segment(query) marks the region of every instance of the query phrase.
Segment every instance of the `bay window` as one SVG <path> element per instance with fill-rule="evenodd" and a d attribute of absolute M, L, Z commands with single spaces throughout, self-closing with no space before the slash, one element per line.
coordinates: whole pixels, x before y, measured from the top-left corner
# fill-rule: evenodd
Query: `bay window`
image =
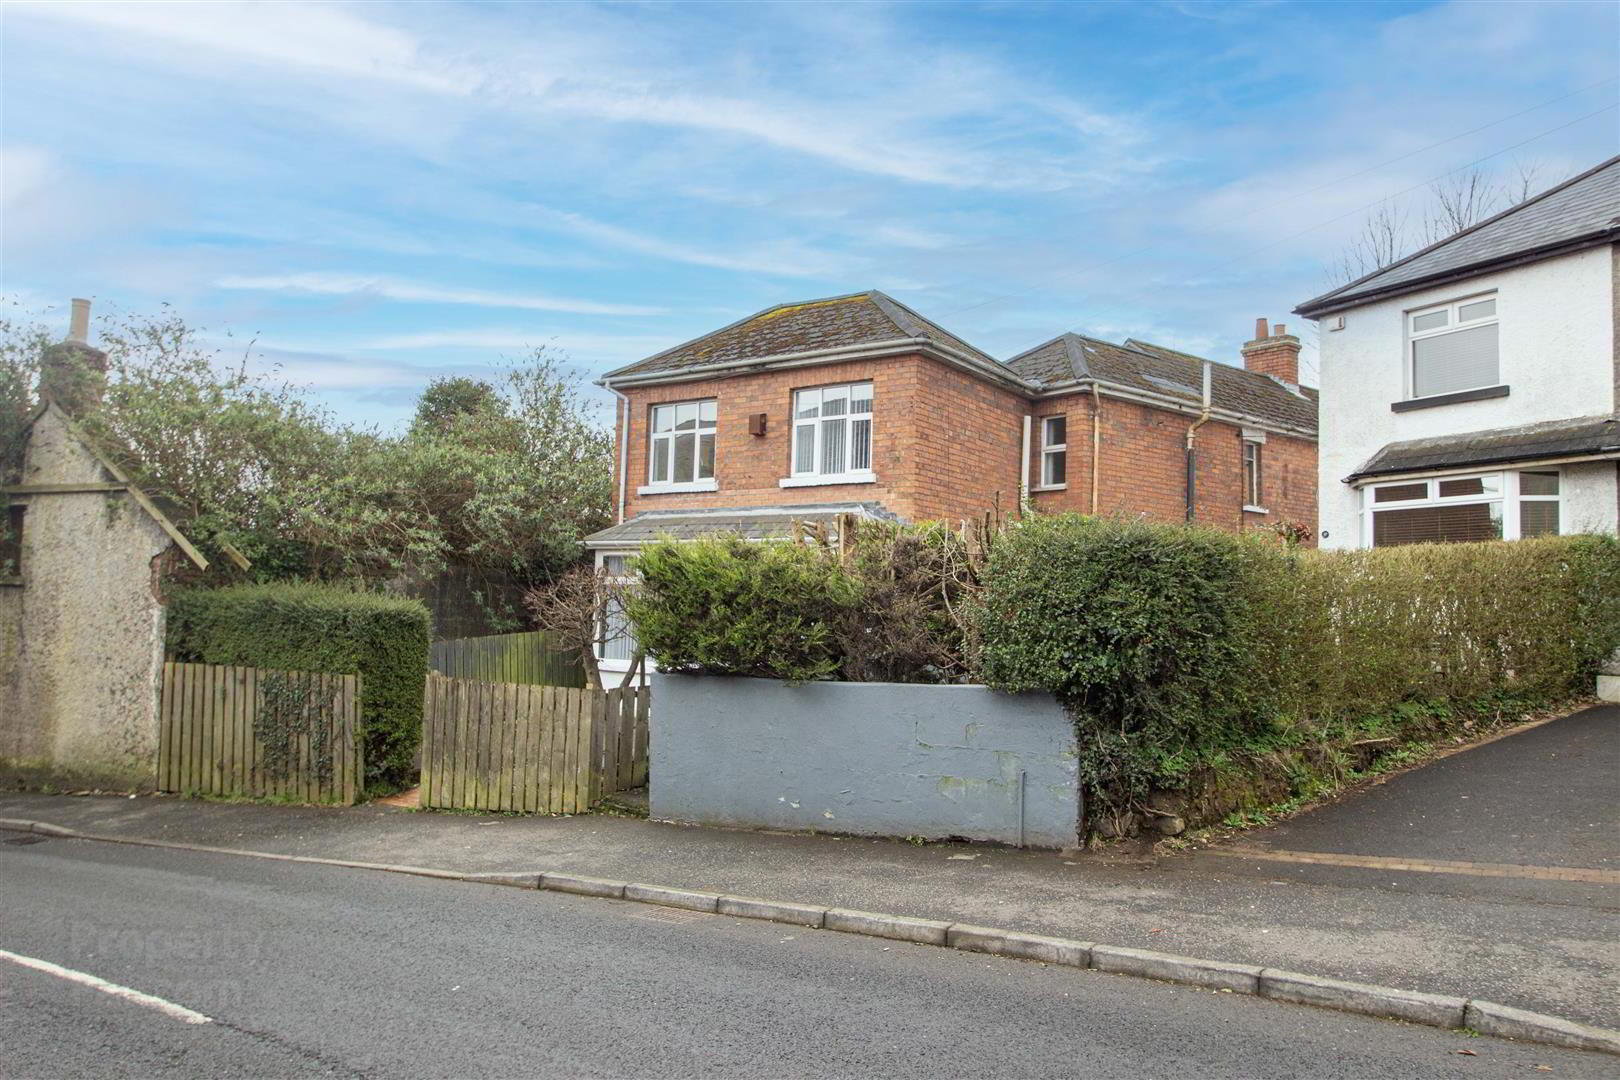
<path fill-rule="evenodd" d="M 714 490 L 716 411 L 716 400 L 709 400 L 657 405 L 652 410 L 649 446 L 648 489 L 653 490 Z"/>
<path fill-rule="evenodd" d="M 1499 333 L 1496 296 L 1478 296 L 1408 313 L 1409 375 L 1410 398 L 1418 399 L 1493 387 L 1499 384 Z"/>
<path fill-rule="evenodd" d="M 1369 486 L 1364 492 L 1365 536 L 1371 547 L 1433 542 L 1466 542 L 1499 539 L 1517 539 L 1560 532 L 1560 473 L 1556 470 L 1528 470 L 1403 480 Z"/>
<path fill-rule="evenodd" d="M 872 478 L 872 430 L 873 388 L 870 382 L 795 391 L 794 397 L 791 478 L 782 482 L 784 486 L 807 483 L 870 482 Z"/>

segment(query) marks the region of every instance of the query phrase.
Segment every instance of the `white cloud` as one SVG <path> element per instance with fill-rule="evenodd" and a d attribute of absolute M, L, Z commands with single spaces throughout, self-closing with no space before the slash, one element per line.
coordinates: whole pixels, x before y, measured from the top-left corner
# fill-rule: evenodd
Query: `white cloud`
<path fill-rule="evenodd" d="M 849 272 L 850 259 L 815 249 L 798 242 L 784 242 L 775 246 L 734 252 L 712 251 L 678 243 L 588 218 L 579 214 L 530 206 L 530 215 L 539 221 L 607 246 L 680 263 L 741 272 L 810 277 L 835 276 Z"/>
<path fill-rule="evenodd" d="M 988 63 L 898 37 L 873 8 L 857 31 L 844 22 L 828 30 L 818 74 L 792 92 L 778 80 L 740 75 L 728 83 L 684 58 L 691 42 L 661 43 L 621 22 L 602 24 L 580 8 L 532 25 L 526 36 L 478 18 L 448 19 L 407 6 L 372 6 L 388 23 L 328 4 L 27 3 L 11 6 L 13 13 L 86 24 L 117 36 L 124 55 L 157 45 L 164 66 L 222 71 L 222 57 L 236 57 L 271 68 L 278 80 L 303 76 L 364 85 L 395 85 L 533 119 L 567 116 L 736 137 L 796 153 L 861 173 L 918 183 L 961 188 L 1052 189 L 1133 170 L 1126 146 L 1144 143 L 1132 125 Z M 1033 152 L 1023 139 L 1056 127 L 1081 138 L 1062 153 Z M 363 113 L 386 125 L 388 114 L 369 107 Z M 413 19 L 432 22 L 417 32 L 403 24 Z M 529 8 L 531 20 L 545 20 L 550 12 Z M 899 46 L 908 53 L 904 65 L 893 58 Z"/>
<path fill-rule="evenodd" d="M 323 272 L 305 272 L 280 275 L 227 276 L 214 283 L 224 289 L 300 293 L 305 294 L 370 297 L 395 301 L 523 309 L 598 315 L 633 316 L 663 314 L 666 309 L 658 307 L 604 303 L 585 300 L 550 297 L 533 294 L 510 294 L 413 282 L 377 276 Z"/>

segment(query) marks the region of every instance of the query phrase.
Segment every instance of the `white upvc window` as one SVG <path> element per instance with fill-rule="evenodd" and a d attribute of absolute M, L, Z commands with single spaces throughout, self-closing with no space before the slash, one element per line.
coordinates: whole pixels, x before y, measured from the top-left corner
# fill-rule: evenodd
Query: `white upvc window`
<path fill-rule="evenodd" d="M 627 670 L 635 650 L 635 642 L 624 610 L 616 603 L 611 603 L 601 612 L 598 622 L 596 650 L 599 666 L 606 670 Z M 617 584 L 630 584 L 635 579 L 629 565 L 633 552 L 599 552 L 596 556 L 597 569 L 607 578 Z"/>
<path fill-rule="evenodd" d="M 1041 419 L 1041 440 L 1040 489 L 1060 489 L 1066 487 L 1066 460 L 1067 456 L 1066 431 L 1066 416 L 1049 416 Z"/>
<path fill-rule="evenodd" d="M 870 382 L 801 390 L 794 392 L 793 435 L 791 477 L 781 482 L 785 487 L 805 484 L 870 482 L 874 480 L 872 465 L 872 434 L 873 388 Z"/>
<path fill-rule="evenodd" d="M 1559 534 L 1561 518 L 1561 476 L 1557 469 L 1528 469 L 1516 471 L 1406 479 L 1373 485 L 1363 490 L 1365 546 L 1388 546 L 1432 542 L 1465 542 L 1498 539 L 1516 539 Z"/>
<path fill-rule="evenodd" d="M 1498 303 L 1496 295 L 1481 295 L 1407 312 L 1408 398 L 1419 399 L 1497 386 L 1500 382 Z"/>
<path fill-rule="evenodd" d="M 647 492 L 715 489 L 715 447 L 717 402 L 713 399 L 656 405 L 652 409 L 649 443 L 648 485 L 641 491 Z"/>

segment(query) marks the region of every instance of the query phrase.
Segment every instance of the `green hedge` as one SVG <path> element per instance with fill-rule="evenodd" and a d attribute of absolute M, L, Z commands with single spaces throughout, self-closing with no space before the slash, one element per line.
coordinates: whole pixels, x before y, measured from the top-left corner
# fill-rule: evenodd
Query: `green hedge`
<path fill-rule="evenodd" d="M 177 590 L 168 603 L 167 643 L 170 654 L 180 661 L 244 665 L 276 669 L 359 674 L 362 678 L 361 722 L 368 790 L 395 789 L 411 782 L 414 756 L 421 736 L 423 696 L 429 655 L 430 621 L 426 607 L 418 600 L 321 584 L 288 583 Z"/>
<path fill-rule="evenodd" d="M 1620 643 L 1620 545 L 1613 537 L 1573 536 L 1508 543 L 1425 545 L 1351 552 L 1313 552 L 1207 530 L 1062 515 L 1035 519 L 1009 531 L 993 548 L 978 605 L 983 678 L 998 689 L 1053 691 L 1075 717 L 1090 805 L 1122 811 L 1140 805 L 1155 790 L 1184 788 L 1201 769 L 1250 766 L 1259 756 L 1309 744 L 1348 746 L 1359 730 L 1404 737 L 1408 730 L 1433 731 L 1436 717 L 1462 720 L 1508 695 L 1524 703 L 1588 694 L 1598 662 Z"/>
<path fill-rule="evenodd" d="M 625 605 L 641 646 L 667 671 L 765 677 L 797 682 L 831 677 L 838 672 L 840 653 L 833 628 L 853 606 L 857 594 L 852 581 L 818 548 L 801 544 L 748 542 L 734 536 L 684 542 L 664 541 L 648 546 L 634 562 L 640 583 Z"/>
<path fill-rule="evenodd" d="M 1190 820 L 1217 820 L 1231 809 L 1287 800 L 1421 751 L 1422 744 L 1511 722 L 1536 706 L 1590 693 L 1597 665 L 1620 644 L 1620 540 L 1599 535 L 1327 553 L 1288 547 L 1271 537 L 1076 515 L 1034 516 L 991 538 L 987 557 L 970 557 L 960 538 L 936 526 L 861 528 L 845 546 L 713 540 L 653 545 L 637 561 L 643 584 L 628 608 L 642 644 L 666 670 L 802 680 L 981 681 L 1002 690 L 1053 692 L 1074 717 L 1090 821 L 1109 818 L 1126 832 L 1148 805 L 1185 805 Z"/>

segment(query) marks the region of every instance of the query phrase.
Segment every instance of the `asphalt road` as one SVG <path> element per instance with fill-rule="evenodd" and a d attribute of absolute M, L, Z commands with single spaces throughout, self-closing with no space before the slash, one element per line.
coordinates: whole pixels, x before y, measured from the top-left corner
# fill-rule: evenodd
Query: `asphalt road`
<path fill-rule="evenodd" d="M 1108 975 L 732 918 L 498 887 L 196 853 L 50 840 L 26 844 L 0 843 L 0 949 L 93 975 L 207 1015 L 213 1023 L 189 1024 L 151 1007 L 0 959 L 0 1073 L 7 1077 L 116 1076 L 759 1076 L 1386 1077 L 1613 1076 L 1614 1058 L 1506 1042 Z"/>

